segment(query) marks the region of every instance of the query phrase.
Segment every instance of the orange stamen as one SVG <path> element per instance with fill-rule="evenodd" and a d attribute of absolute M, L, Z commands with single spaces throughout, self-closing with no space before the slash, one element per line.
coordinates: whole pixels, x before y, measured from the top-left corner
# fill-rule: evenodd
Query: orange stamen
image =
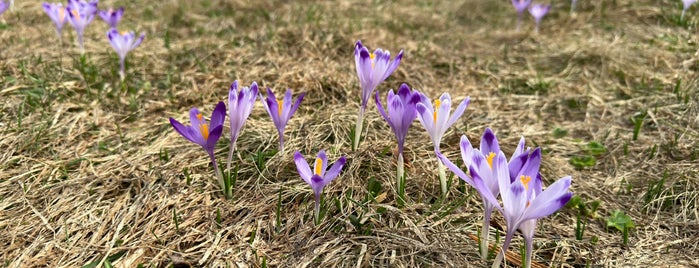
<path fill-rule="evenodd" d="M 283 109 L 283 103 L 284 103 L 283 99 L 281 100 L 279 100 L 278 103 L 278 114 L 281 116 Z"/>
<path fill-rule="evenodd" d="M 528 183 L 529 184 L 531 180 L 531 178 L 530 176 L 526 176 L 522 175 L 521 177 L 520 175 L 520 180 L 524 186 L 527 191 L 529 187 Z"/>
<path fill-rule="evenodd" d="M 322 171 L 322 163 L 323 163 L 322 159 L 318 158 L 316 158 L 315 165 L 314 170 L 315 168 L 315 174 L 320 176 Z"/>
<path fill-rule="evenodd" d="M 438 98 L 437 100 L 435 100 L 434 106 L 433 119 L 435 123 L 437 120 L 438 110 L 441 104 L 441 102 Z"/>
<path fill-rule="evenodd" d="M 208 126 L 209 125 L 204 124 L 200 125 L 200 131 L 204 139 L 204 140 L 208 140 L 209 135 L 209 131 Z"/>
<path fill-rule="evenodd" d="M 494 152 L 490 152 L 486 159 L 490 168 L 492 169 L 493 161 L 493 160 L 496 155 Z"/>

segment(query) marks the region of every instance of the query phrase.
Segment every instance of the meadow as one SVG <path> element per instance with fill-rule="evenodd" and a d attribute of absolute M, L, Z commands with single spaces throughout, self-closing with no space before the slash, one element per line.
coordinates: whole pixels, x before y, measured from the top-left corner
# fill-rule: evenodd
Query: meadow
<path fill-rule="evenodd" d="M 444 135 L 440 151 L 453 162 L 460 164 L 459 139 L 464 134 L 477 146 L 485 129 L 492 128 L 508 158 L 521 138 L 542 151 L 541 175 L 546 186 L 569 174 L 573 197 L 566 207 L 538 222 L 532 267 L 699 267 L 699 83 L 698 4 L 681 17 L 682 2 L 674 0 L 580 0 L 571 15 L 569 1 L 555 1 L 535 34 L 533 19 L 526 13 L 520 31 L 515 30 L 516 15 L 510 1 L 474 0 L 452 1 L 350 1 L 214 0 L 186 1 L 102 0 L 99 9 L 122 6 L 126 9 L 119 29 L 146 33 L 143 43 L 126 57 L 126 79 L 120 81 L 119 60 L 106 37 L 108 26 L 97 18 L 85 29 L 85 55 L 81 55 L 74 30 L 66 24 L 60 43 L 54 26 L 37 1 L 16 0 L 14 9 L 0 16 L 0 267 L 489 267 L 493 260 L 480 260 L 478 241 L 483 207 L 477 192 L 447 170 L 449 193 L 442 198 L 432 142 L 419 121 L 412 124 L 405 141 L 406 203 L 399 206 L 396 197 L 396 140 L 371 100 L 364 118 L 364 139 L 357 150 L 351 148 L 361 91 L 354 60 L 354 43 L 360 39 L 366 46 L 404 52 L 399 68 L 377 88 L 385 106 L 386 92 L 405 83 L 433 98 L 448 91 L 456 103 L 470 95 L 467 111 Z M 231 200 L 223 197 L 205 151 L 181 137 L 171 126 L 168 117 L 187 122 L 189 109 L 196 106 L 208 117 L 218 101 L 225 101 L 233 80 L 281 92 L 289 88 L 306 96 L 286 128 L 284 150 L 279 151 L 277 130 L 258 100 L 237 141 L 233 164 L 237 172 Z M 314 225 L 314 193 L 300 177 L 293 159 L 297 150 L 309 159 L 324 148 L 332 162 L 344 155 L 348 160 L 339 176 L 325 188 L 323 219 Z M 523 240 L 517 235 L 509 250 L 506 267 L 519 267 Z M 506 224 L 501 214 L 494 211 L 490 237 L 503 236 Z M 230 145 L 227 126 L 215 152 L 223 163 Z"/>

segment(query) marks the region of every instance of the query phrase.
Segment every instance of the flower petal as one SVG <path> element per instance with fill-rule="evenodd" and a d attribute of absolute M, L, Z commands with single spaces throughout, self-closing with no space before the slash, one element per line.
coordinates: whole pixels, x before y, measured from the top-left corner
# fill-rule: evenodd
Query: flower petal
<path fill-rule="evenodd" d="M 310 185 L 312 185 L 311 178 L 313 176 L 313 172 L 311 171 L 310 167 L 307 162 L 303 156 L 298 150 L 294 154 L 294 159 L 298 172 L 303 180 Z"/>
<path fill-rule="evenodd" d="M 564 206 L 569 201 L 572 196 L 572 193 L 568 191 L 571 183 L 571 177 L 567 176 L 558 180 L 552 184 L 538 196 L 532 200 L 524 215 L 522 216 L 522 220 L 537 219 L 545 217 L 555 212 Z"/>
<path fill-rule="evenodd" d="M 486 129 L 482 137 L 480 146 L 480 150 L 484 155 L 488 155 L 491 152 L 497 154 L 500 152 L 500 148 L 496 137 L 492 130 L 493 129 L 487 128 Z"/>
<path fill-rule="evenodd" d="M 454 112 L 451 116 L 447 124 L 447 127 L 449 127 L 455 123 L 461 116 L 463 114 L 470 103 L 470 97 L 466 97 L 457 107 Z"/>
<path fill-rule="evenodd" d="M 346 160 L 345 156 L 342 156 L 331 166 L 325 174 L 324 177 L 325 182 L 326 180 L 326 184 L 328 183 L 337 177 L 340 173 L 342 169 L 346 162 Z"/>

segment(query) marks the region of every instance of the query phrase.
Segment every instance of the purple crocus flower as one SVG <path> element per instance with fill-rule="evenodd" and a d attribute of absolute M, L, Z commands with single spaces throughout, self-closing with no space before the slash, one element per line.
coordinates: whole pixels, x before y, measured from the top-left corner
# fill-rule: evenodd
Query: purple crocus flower
<path fill-rule="evenodd" d="M 360 110 L 355 130 L 354 149 L 358 148 L 360 137 L 361 137 L 363 118 L 369 99 L 378 85 L 390 76 L 396 70 L 400 63 L 403 55 L 402 49 L 392 61 L 390 58 L 390 51 L 377 48 L 374 53 L 370 53 L 368 48 L 362 45 L 359 39 L 355 45 L 355 53 L 354 51 L 356 69 L 362 90 Z"/>
<path fill-rule="evenodd" d="M 394 94 L 393 90 L 389 91 L 387 97 L 387 112 L 381 104 L 378 90 L 375 94 L 375 102 L 380 113 L 387 122 L 395 134 L 398 144 L 397 186 L 399 200 L 399 204 L 405 201 L 404 194 L 404 164 L 403 153 L 405 137 L 407 136 L 408 130 L 417 115 L 416 105 L 421 99 L 420 93 L 415 90 L 411 90 L 408 85 L 404 83 L 400 87 L 397 94 Z"/>
<path fill-rule="evenodd" d="M 683 20 L 686 12 L 697 0 L 682 0 L 683 4 L 683 9 L 680 20 Z"/>
<path fill-rule="evenodd" d="M 435 101 L 433 107 L 431 100 L 425 95 L 421 93 L 421 102 L 417 104 L 416 108 L 418 113 L 417 119 L 419 120 L 427 131 L 431 138 L 433 143 L 435 152 L 439 152 L 442 136 L 445 134 L 446 130 L 458 120 L 465 110 L 470 102 L 470 98 L 468 97 L 463 100 L 455 110 L 453 115 L 450 116 L 451 98 L 448 93 L 444 93 Z M 446 196 L 447 190 L 446 177 L 444 168 L 441 161 L 437 159 L 442 194 Z"/>
<path fill-rule="evenodd" d="M 0 0 L 0 14 L 4 13 L 10 6 L 10 3 L 5 3 L 4 1 Z"/>
<path fill-rule="evenodd" d="M 73 26 L 77 33 L 78 41 L 81 50 L 81 54 L 84 54 L 84 41 L 83 37 L 84 31 L 87 26 L 94 18 L 94 16 L 97 11 L 97 7 L 98 1 L 88 2 L 90 3 L 80 0 L 69 0 L 66 9 L 66 13 L 68 13 L 68 19 L 69 23 Z"/>
<path fill-rule="evenodd" d="M 250 87 L 243 87 L 239 90 L 238 80 L 235 80 L 231 85 L 229 91 L 228 100 L 231 144 L 230 146 L 227 167 L 229 171 L 237 139 L 242 128 L 253 108 L 258 95 L 258 86 L 256 82 L 253 82 Z"/>
<path fill-rule="evenodd" d="M 266 110 L 277 128 L 280 140 L 280 147 L 279 151 L 283 151 L 284 145 L 284 130 L 286 125 L 298 108 L 305 95 L 305 92 L 300 94 L 292 104 L 292 90 L 288 88 L 282 100 L 277 100 L 276 97 L 270 88 L 267 88 L 267 98 L 263 100 L 260 94 L 260 98 Z"/>
<path fill-rule="evenodd" d="M 54 23 L 56 27 L 56 32 L 60 40 L 62 39 L 61 36 L 62 29 L 66 22 L 66 11 L 65 7 L 63 7 L 62 3 L 53 3 L 43 2 L 42 6 L 44 10 Z"/>
<path fill-rule="evenodd" d="M 121 19 L 123 15 L 124 9 L 125 8 L 121 7 L 115 10 L 111 8 L 107 10 L 100 10 L 98 14 L 102 19 L 104 21 L 112 28 L 117 28 L 117 26 Z"/>
<path fill-rule="evenodd" d="M 524 238 L 526 248 L 525 267 L 530 267 L 532 256 L 533 237 L 537 219 L 542 218 L 554 213 L 565 205 L 572 198 L 572 193 L 568 191 L 571 183 L 571 177 L 567 176 L 560 179 L 543 191 L 542 179 L 539 173 L 540 159 L 531 158 L 527 161 L 514 180 L 510 179 L 508 164 L 504 154 L 499 153 L 493 161 L 493 169 L 497 177 L 500 194 L 503 202 L 502 207 L 498 204 L 496 198 L 488 192 L 484 192 L 482 196 L 492 203 L 496 204 L 496 208 L 502 212 L 507 223 L 506 237 L 502 249 L 492 267 L 499 267 L 503 257 L 516 230 L 520 230 Z M 483 186 L 483 179 L 478 169 L 472 168 L 471 173 L 474 184 Z M 537 149 L 531 155 L 541 151 Z"/>
<path fill-rule="evenodd" d="M 219 183 L 222 190 L 225 190 L 225 185 L 217 164 L 214 153 L 215 146 L 222 134 L 224 121 L 226 114 L 226 107 L 223 102 L 219 102 L 212 112 L 210 123 L 209 121 L 208 125 L 202 114 L 197 108 L 192 108 L 189 113 L 191 125 L 189 126 L 185 126 L 178 121 L 170 117 L 169 120 L 174 129 L 181 135 L 188 140 L 201 146 L 208 154 L 212 162 Z M 223 193 L 228 197 L 230 197 L 230 193 Z"/>
<path fill-rule="evenodd" d="M 125 78 L 125 59 L 128 52 L 134 49 L 140 45 L 146 35 L 143 32 L 137 39 L 133 31 L 119 33 L 115 28 L 111 28 L 107 33 L 107 36 L 112 46 L 118 54 L 120 61 L 120 79 L 123 81 Z"/>
<path fill-rule="evenodd" d="M 535 28 L 535 32 L 539 34 L 539 27 L 541 19 L 549 12 L 551 5 L 542 4 L 538 3 L 534 3 L 536 4 L 532 4 L 529 8 L 529 12 L 535 20 L 536 25 Z"/>
<path fill-rule="evenodd" d="M 313 170 L 312 171 L 308 163 L 300 152 L 296 151 L 294 155 L 295 164 L 302 179 L 309 184 L 314 192 L 315 201 L 314 214 L 317 223 L 319 221 L 320 203 L 320 199 L 323 188 L 339 175 L 346 161 L 344 156 L 340 157 L 332 166 L 330 169 L 327 169 L 328 165 L 327 155 L 324 150 L 321 150 L 316 157 Z"/>
<path fill-rule="evenodd" d="M 512 4 L 515 9 L 517 13 L 516 32 L 517 30 L 518 32 L 521 27 L 521 23 L 524 12 L 527 8 L 531 4 L 532 0 L 512 0 Z"/>

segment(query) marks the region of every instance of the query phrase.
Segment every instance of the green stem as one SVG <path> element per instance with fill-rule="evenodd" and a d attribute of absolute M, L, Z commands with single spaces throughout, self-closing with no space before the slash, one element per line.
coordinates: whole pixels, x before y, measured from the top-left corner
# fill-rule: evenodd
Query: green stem
<path fill-rule="evenodd" d="M 437 158 L 438 168 L 440 183 L 442 194 L 443 197 L 446 197 L 447 193 L 447 181 L 446 176 L 445 167 L 439 158 Z"/>
<path fill-rule="evenodd" d="M 359 142 L 360 142 L 363 125 L 364 109 L 363 107 L 360 107 L 360 109 L 355 128 L 354 142 L 353 146 L 354 150 L 357 150 L 359 146 Z"/>
<path fill-rule="evenodd" d="M 401 205 L 405 203 L 405 191 L 404 187 L 405 183 L 404 170 L 404 159 L 402 153 L 398 155 L 397 172 L 397 183 L 398 197 L 398 201 L 399 205 Z"/>

